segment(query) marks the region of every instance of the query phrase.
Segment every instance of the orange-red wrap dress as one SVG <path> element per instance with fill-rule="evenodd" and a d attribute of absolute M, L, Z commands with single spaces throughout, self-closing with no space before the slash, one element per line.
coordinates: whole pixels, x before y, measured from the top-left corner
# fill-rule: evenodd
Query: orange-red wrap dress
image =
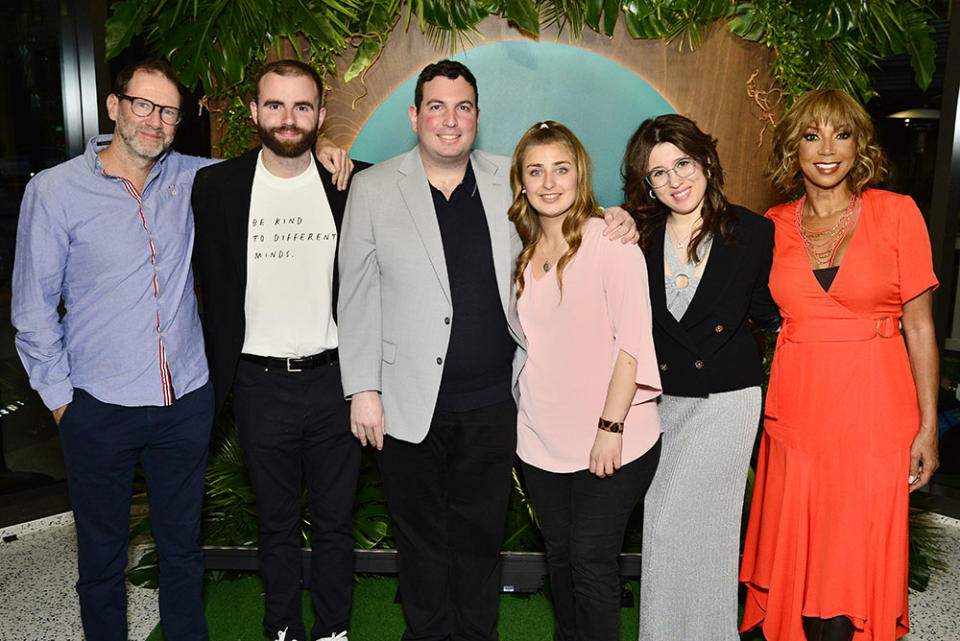
<path fill-rule="evenodd" d="M 776 206 L 765 214 L 775 222 L 775 248 L 769 288 L 784 317 L 772 366 L 764 415 L 764 425 L 740 578 L 748 590 L 741 631 L 761 625 L 768 641 L 803 641 L 802 617 L 848 616 L 856 626 L 854 641 L 892 641 L 908 632 L 908 503 L 909 449 L 919 426 L 919 408 L 906 347 L 899 326 L 903 303 L 939 284 L 933 272 L 929 237 L 921 214 L 910 197 L 873 189 L 864 192 L 859 219 L 830 289 L 825 293 L 812 271 L 796 224 L 797 202 Z"/>

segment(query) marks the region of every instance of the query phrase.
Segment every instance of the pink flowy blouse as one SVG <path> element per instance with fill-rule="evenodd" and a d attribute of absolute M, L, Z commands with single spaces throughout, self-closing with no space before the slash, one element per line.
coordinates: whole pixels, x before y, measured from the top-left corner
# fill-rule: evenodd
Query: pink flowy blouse
<path fill-rule="evenodd" d="M 638 388 L 625 421 L 621 461 L 624 465 L 638 458 L 655 444 L 661 431 L 656 402 L 661 390 L 652 335 L 652 321 L 645 262 L 640 247 L 603 238 L 604 220 L 592 217 L 584 224 L 581 247 L 562 272 L 562 297 L 555 270 L 547 273 L 539 282 L 533 279 L 529 264 L 524 273 L 525 288 L 517 303 L 517 312 L 526 340 L 527 359 L 519 375 L 518 432 L 518 455 L 524 462 L 547 471 L 564 473 L 588 469 L 589 459 L 614 366 L 620 349 L 637 359 L 636 381 Z"/>

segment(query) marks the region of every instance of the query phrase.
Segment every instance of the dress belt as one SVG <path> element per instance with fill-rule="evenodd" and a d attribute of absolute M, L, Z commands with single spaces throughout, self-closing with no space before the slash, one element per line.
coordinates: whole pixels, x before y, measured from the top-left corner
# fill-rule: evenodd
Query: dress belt
<path fill-rule="evenodd" d="M 335 363 L 339 360 L 337 349 L 332 349 L 311 356 L 292 358 L 282 358 L 241 353 L 240 359 L 267 367 L 276 368 L 283 368 L 290 372 L 297 372 Z"/>
<path fill-rule="evenodd" d="M 783 322 L 779 340 L 799 343 L 810 342 L 849 342 L 870 340 L 877 337 L 884 338 L 892 338 L 900 336 L 899 317 L 885 317 L 877 319 L 863 319 L 859 318 L 843 319 L 811 319 L 799 320 L 787 318 Z"/>

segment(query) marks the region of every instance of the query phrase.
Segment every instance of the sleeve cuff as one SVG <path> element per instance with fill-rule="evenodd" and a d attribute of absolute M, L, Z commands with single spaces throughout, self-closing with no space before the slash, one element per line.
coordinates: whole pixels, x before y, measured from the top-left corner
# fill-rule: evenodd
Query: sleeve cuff
<path fill-rule="evenodd" d="M 70 403 L 73 398 L 73 388 L 69 381 L 67 380 L 52 386 L 48 387 L 43 390 L 38 392 L 45 406 L 52 411 Z"/>

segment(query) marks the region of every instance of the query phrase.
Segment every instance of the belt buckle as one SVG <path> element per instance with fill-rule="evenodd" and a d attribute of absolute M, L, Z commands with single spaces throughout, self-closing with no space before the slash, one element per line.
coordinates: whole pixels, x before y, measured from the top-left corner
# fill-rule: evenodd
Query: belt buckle
<path fill-rule="evenodd" d="M 291 360 L 299 360 L 291 357 L 286 357 L 286 367 L 287 371 L 294 373 L 301 372 L 304 370 L 291 367 Z"/>
<path fill-rule="evenodd" d="M 889 323 L 893 324 L 893 319 L 890 317 L 884 317 L 876 320 L 876 335 L 882 338 L 891 338 L 895 336 L 897 332 L 895 330 L 888 334 L 884 333 L 884 324 L 889 322 Z"/>

